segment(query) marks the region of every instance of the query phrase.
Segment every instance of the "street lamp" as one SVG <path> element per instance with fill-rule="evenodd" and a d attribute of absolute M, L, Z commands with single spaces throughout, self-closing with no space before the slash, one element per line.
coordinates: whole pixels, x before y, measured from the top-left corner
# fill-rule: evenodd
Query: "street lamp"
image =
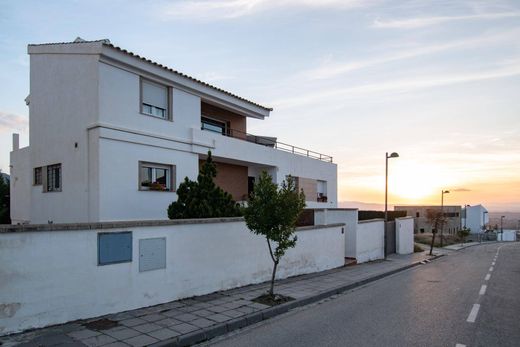
<path fill-rule="evenodd" d="M 444 214 L 444 207 L 443 202 L 444 198 L 444 194 L 447 194 L 451 192 L 448 190 L 442 190 L 441 193 L 441 233 L 440 237 L 441 237 L 440 243 L 441 249 L 443 246 L 443 237 L 444 219 L 445 215 Z"/>
<path fill-rule="evenodd" d="M 501 241 L 503 241 L 503 220 L 505 217 L 506 216 L 501 216 L 501 222 L 500 220 L 501 225 L 500 230 L 501 237 Z"/>
<path fill-rule="evenodd" d="M 398 153 L 394 152 L 392 152 L 389 156 L 388 152 L 386 152 L 385 157 L 385 215 L 384 236 L 384 242 L 385 240 L 384 249 L 384 255 L 386 259 L 387 253 L 387 231 L 388 211 L 388 159 L 393 158 L 397 158 L 399 157 Z"/>

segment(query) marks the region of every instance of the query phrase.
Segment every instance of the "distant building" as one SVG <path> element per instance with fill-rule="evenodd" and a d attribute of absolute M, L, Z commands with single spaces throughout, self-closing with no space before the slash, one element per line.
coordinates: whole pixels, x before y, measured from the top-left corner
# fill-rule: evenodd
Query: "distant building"
<path fill-rule="evenodd" d="M 485 227 L 489 222 L 489 218 L 487 209 L 483 206 L 479 204 L 474 206 L 467 205 L 462 211 L 462 216 L 461 221 L 462 225 L 470 229 L 472 233 L 477 233 L 485 231 Z"/>
<path fill-rule="evenodd" d="M 436 226 L 430 224 L 427 217 L 429 211 L 433 210 L 440 211 L 442 206 L 395 206 L 394 211 L 406 211 L 408 216 L 414 217 L 414 233 L 425 233 L 423 232 L 431 233 Z M 443 206 L 444 215 L 446 218 L 446 222 L 444 226 L 443 232 L 447 234 L 454 234 L 461 229 L 461 206 Z"/>

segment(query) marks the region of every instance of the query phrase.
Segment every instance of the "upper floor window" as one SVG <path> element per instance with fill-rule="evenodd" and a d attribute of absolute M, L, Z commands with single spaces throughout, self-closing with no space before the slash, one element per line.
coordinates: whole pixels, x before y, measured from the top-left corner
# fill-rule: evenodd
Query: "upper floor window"
<path fill-rule="evenodd" d="M 175 166 L 171 165 L 157 164 L 156 163 L 140 162 L 139 165 L 139 190 L 166 191 L 174 191 L 175 183 Z"/>
<path fill-rule="evenodd" d="M 327 202 L 327 183 L 326 181 L 318 180 L 317 181 L 317 202 Z"/>
<path fill-rule="evenodd" d="M 227 132 L 227 126 L 225 122 L 220 121 L 205 117 L 201 117 L 201 129 L 203 130 L 207 130 L 225 135 Z"/>
<path fill-rule="evenodd" d="M 169 90 L 167 86 L 161 85 L 147 80 L 141 79 L 141 113 L 152 116 L 164 119 L 170 119 L 169 100 Z"/>
<path fill-rule="evenodd" d="M 35 167 L 34 170 L 33 185 L 42 185 L 42 167 Z"/>
<path fill-rule="evenodd" d="M 61 191 L 61 164 L 53 164 L 55 165 L 50 165 L 46 167 L 46 191 L 49 192 L 54 192 Z"/>

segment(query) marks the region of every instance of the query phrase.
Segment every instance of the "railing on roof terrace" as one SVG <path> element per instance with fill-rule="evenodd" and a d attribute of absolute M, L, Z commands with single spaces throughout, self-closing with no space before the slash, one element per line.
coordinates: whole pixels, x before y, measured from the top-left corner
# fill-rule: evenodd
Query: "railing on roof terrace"
<path fill-rule="evenodd" d="M 251 134 L 234 129 L 227 128 L 226 130 L 222 132 L 209 128 L 205 128 L 202 125 L 201 129 L 207 131 L 217 133 L 226 136 L 247 141 L 253 143 L 265 146 L 292 153 L 327 162 L 333 162 L 333 157 L 328 155 L 327 155 L 303 148 L 291 145 L 277 141 L 277 139 L 273 137 L 269 137 L 253 135 Z"/>

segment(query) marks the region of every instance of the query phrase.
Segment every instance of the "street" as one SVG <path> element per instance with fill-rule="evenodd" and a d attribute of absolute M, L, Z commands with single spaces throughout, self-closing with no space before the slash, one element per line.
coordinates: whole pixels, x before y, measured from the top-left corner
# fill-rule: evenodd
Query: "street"
<path fill-rule="evenodd" d="M 205 343 L 206 346 L 409 346 L 520 346 L 520 259 L 520 243 L 493 243 L 467 248 L 458 252 L 454 252 L 431 263 L 408 270 L 323 301 L 283 315 Z"/>

